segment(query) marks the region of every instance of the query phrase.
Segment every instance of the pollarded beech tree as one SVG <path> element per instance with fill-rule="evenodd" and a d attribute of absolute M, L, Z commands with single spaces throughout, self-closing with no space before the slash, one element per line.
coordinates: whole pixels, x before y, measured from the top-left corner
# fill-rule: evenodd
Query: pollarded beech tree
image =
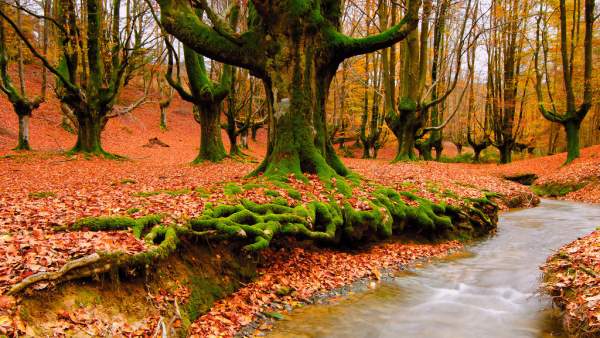
<path fill-rule="evenodd" d="M 14 21 L 0 7 L 0 15 L 14 30 L 34 56 L 42 61 L 44 67 L 54 74 L 57 80 L 56 93 L 63 106 L 77 129 L 77 142 L 71 152 L 110 156 L 101 147 L 101 132 L 109 117 L 121 114 L 128 108 L 114 115 L 113 108 L 127 78 L 131 76 L 132 72 L 140 67 L 140 62 L 145 62 L 144 52 L 145 42 L 142 38 L 141 25 L 136 25 L 145 12 L 139 1 L 131 13 L 128 5 L 128 24 L 122 25 L 121 14 L 123 8 L 121 0 L 112 0 L 109 7 L 103 0 L 88 0 L 82 3 L 80 13 L 78 1 L 73 0 L 55 0 L 56 18 L 49 18 L 57 31 L 59 52 L 57 65 L 53 65 L 49 59 L 37 50 Z M 140 105 L 138 101 L 131 109 Z M 19 8 L 29 13 L 25 8 Z"/>
<path fill-rule="evenodd" d="M 195 51 L 214 60 L 250 70 L 252 74 L 264 80 L 268 89 L 267 97 L 273 107 L 269 122 L 270 128 L 268 148 L 265 159 L 255 172 L 263 172 L 267 175 L 301 174 L 305 172 L 316 173 L 322 178 L 348 174 L 347 170 L 335 153 L 332 145 L 327 138 L 325 104 L 330 84 L 339 65 L 344 59 L 386 48 L 405 38 L 417 26 L 420 1 L 407 0 L 406 14 L 399 23 L 380 33 L 362 38 L 354 38 L 341 33 L 342 0 L 283 0 L 279 1 L 253 0 L 248 3 L 248 29 L 240 33 L 234 32 L 224 19 L 218 16 L 205 0 L 188 1 L 184 0 L 158 0 L 161 10 L 161 21 L 166 30 Z M 211 24 L 205 23 L 192 6 L 204 10 Z"/>
<path fill-rule="evenodd" d="M 540 13 L 537 20 L 536 41 L 536 49 L 534 56 L 536 75 L 536 83 L 535 87 L 541 113 L 547 120 L 561 124 L 565 129 L 567 141 L 567 164 L 580 156 L 579 137 L 579 133 L 582 122 L 592 106 L 592 52 L 593 26 L 595 19 L 594 14 L 595 0 L 584 0 L 584 16 L 585 34 L 584 38 L 583 91 L 583 101 L 577 106 L 575 95 L 573 73 L 575 65 L 574 60 L 579 32 L 580 14 L 579 1 L 574 2 L 576 7 L 572 9 L 573 13 L 572 27 L 567 28 L 567 7 L 565 1 L 561 0 L 559 4 L 560 20 L 560 51 L 562 66 L 562 77 L 566 96 L 565 113 L 559 113 L 550 91 L 550 77 L 548 73 L 547 58 L 548 50 L 546 32 L 547 27 L 541 27 L 542 17 L 542 7 L 540 3 Z M 543 103 L 544 96 L 542 88 L 544 80 L 548 91 L 548 95 L 552 107 L 548 110 Z M 540 63 L 540 49 L 543 49 L 544 72 Z"/>
<path fill-rule="evenodd" d="M 20 45 L 17 48 L 19 86 L 15 87 L 12 82 L 8 71 L 9 59 L 7 51 L 8 47 L 4 26 L 0 21 L 0 91 L 4 92 L 11 103 L 15 112 L 18 117 L 19 128 L 18 137 L 18 143 L 14 150 L 31 150 L 29 139 L 29 121 L 33 111 L 38 108 L 44 100 L 45 89 L 42 89 L 42 95 L 30 99 L 27 95 L 25 85 L 23 61 L 23 56 Z M 21 13 L 17 10 L 17 25 L 21 28 Z M 46 86 L 45 81 L 41 85 Z M 45 34 L 48 31 L 44 30 Z"/>
<path fill-rule="evenodd" d="M 199 153 L 193 163 L 200 163 L 204 161 L 218 162 L 227 157 L 221 136 L 220 115 L 222 103 L 228 95 L 231 84 L 233 70 L 231 66 L 224 64 L 219 82 L 209 80 L 209 75 L 206 70 L 204 58 L 193 50 L 186 46 L 183 47 L 185 62 L 185 66 L 188 78 L 189 86 L 189 92 L 183 87 L 179 79 L 173 79 L 172 74 L 173 65 L 172 58 L 173 52 L 169 56 L 169 69 L 167 72 L 167 80 L 179 94 L 183 99 L 194 104 L 194 117 L 201 127 L 201 132 Z"/>
<path fill-rule="evenodd" d="M 457 34 L 457 40 L 454 53 L 455 63 L 451 80 L 447 85 L 445 92 L 439 91 L 439 86 L 441 55 L 443 33 L 446 28 L 445 20 L 447 0 L 441 1 L 433 24 L 435 40 L 434 53 L 435 59 L 431 64 L 432 82 L 431 86 L 427 86 L 427 73 L 429 69 L 429 46 L 430 18 L 432 10 L 432 0 L 424 0 L 423 5 L 423 12 L 420 29 L 412 31 L 403 43 L 403 58 L 400 92 L 397 111 L 389 110 L 386 117 L 386 123 L 396 137 L 398 145 L 397 153 L 394 161 L 413 160 L 417 158 L 414 150 L 419 131 L 423 128 L 428 119 L 429 110 L 433 107 L 444 102 L 456 87 L 460 73 L 465 36 L 469 14 L 472 8 L 472 0 L 467 0 L 464 6 L 465 16 L 461 21 Z M 441 126 L 430 127 L 428 131 L 439 130 L 447 124 L 443 122 Z M 427 98 L 428 88 L 433 87 L 431 99 Z"/>

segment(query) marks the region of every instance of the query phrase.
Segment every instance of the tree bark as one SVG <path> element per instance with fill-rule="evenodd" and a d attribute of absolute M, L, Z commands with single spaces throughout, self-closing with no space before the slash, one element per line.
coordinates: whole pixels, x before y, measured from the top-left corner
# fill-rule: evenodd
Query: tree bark
<path fill-rule="evenodd" d="M 76 114 L 78 125 L 76 146 L 69 152 L 73 153 L 99 154 L 107 154 L 102 148 L 101 144 L 102 118 L 96 118 L 88 112 L 86 113 L 78 113 Z"/>
<path fill-rule="evenodd" d="M 199 154 L 193 162 L 194 163 L 200 163 L 204 161 L 218 162 L 224 159 L 227 155 L 221 137 L 220 118 L 220 103 L 212 104 L 195 107 L 199 112 L 199 117 L 201 130 Z"/>
<path fill-rule="evenodd" d="M 30 114 L 26 114 L 22 115 L 18 115 L 19 127 L 18 140 L 18 144 L 15 150 L 31 150 L 29 139 L 29 130 Z"/>
<path fill-rule="evenodd" d="M 581 123 L 576 120 L 572 120 L 564 123 L 563 125 L 565 129 L 567 142 L 567 158 L 566 162 L 569 163 L 580 156 L 580 139 L 579 135 Z"/>

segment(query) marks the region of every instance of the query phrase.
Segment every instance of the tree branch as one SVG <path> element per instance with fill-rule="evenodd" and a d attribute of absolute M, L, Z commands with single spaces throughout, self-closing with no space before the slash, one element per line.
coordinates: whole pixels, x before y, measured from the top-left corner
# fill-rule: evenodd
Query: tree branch
<path fill-rule="evenodd" d="M 49 71 L 56 75 L 59 80 L 71 91 L 75 93 L 79 96 L 83 96 L 79 88 L 69 81 L 60 71 L 50 64 L 50 62 L 42 55 L 37 50 L 25 36 L 21 30 L 17 26 L 11 18 L 0 8 L 0 17 L 7 21 L 19 37 L 36 58 L 38 58 Z"/>
<path fill-rule="evenodd" d="M 373 52 L 385 48 L 389 47 L 406 38 L 410 32 L 416 29 L 419 21 L 418 14 L 418 10 L 420 6 L 420 0 L 408 0 L 408 7 L 407 12 L 399 23 L 380 33 L 361 38 L 355 38 L 349 37 L 339 32 L 330 32 L 331 38 L 339 41 L 337 49 L 345 58 Z"/>
<path fill-rule="evenodd" d="M 240 44 L 233 43 L 230 39 L 226 38 L 213 28 L 204 23 L 183 0 L 158 0 L 161 10 L 161 22 L 166 31 L 173 35 L 187 46 L 191 48 L 200 54 L 220 62 L 229 64 L 248 69 L 255 74 L 263 76 L 265 67 L 265 58 L 259 53 L 257 48 L 260 44 L 260 40 L 252 30 L 240 35 Z"/>

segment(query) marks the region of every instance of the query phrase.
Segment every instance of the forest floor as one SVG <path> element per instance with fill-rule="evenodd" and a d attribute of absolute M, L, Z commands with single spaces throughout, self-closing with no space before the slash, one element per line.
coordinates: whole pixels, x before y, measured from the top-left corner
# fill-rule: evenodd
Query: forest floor
<path fill-rule="evenodd" d="M 248 181 L 243 177 L 252 170 L 265 152 L 265 130 L 259 131 L 257 142 L 250 141 L 247 162 L 227 160 L 217 164 L 190 165 L 198 150 L 199 127 L 193 120 L 190 106 L 176 99 L 169 111 L 169 130 L 160 130 L 158 103 L 152 100 L 131 114 L 111 120 L 102 136 L 105 150 L 127 157 L 120 161 L 65 156 L 64 152 L 74 144 L 76 136 L 60 128 L 61 120 L 57 102 L 51 99 L 35 112 L 31 122 L 31 144 L 35 151 L 27 153 L 10 151 L 16 143 L 17 118 L 3 96 L 0 102 L 0 191 L 0 326 L 0 334 L 14 332 L 29 333 L 27 319 L 21 308 L 21 298 L 5 296 L 10 288 L 27 277 L 40 272 L 57 271 L 68 261 L 100 251 L 134 254 L 147 250 L 147 244 L 133 236 L 132 231 L 57 231 L 55 227 L 69 224 L 87 216 L 127 215 L 134 217 L 159 213 L 167 214 L 173 223 L 200 215 L 208 203 L 235 201 L 240 198 L 227 193 L 231 182 L 242 185 Z M 460 248 L 460 243 L 452 241 L 438 244 L 392 243 L 379 244 L 361 252 L 343 252 L 327 249 L 316 251 L 298 246 L 283 253 L 267 250 L 262 253 L 256 279 L 241 286 L 238 291 L 219 301 L 191 326 L 191 332 L 200 335 L 230 335 L 260 316 L 279 316 L 278 312 L 306 301 L 317 294 L 338 288 L 361 278 L 379 278 L 380 269 L 409 264 L 421 259 L 440 256 Z M 595 203 L 600 202 L 600 146 L 582 149 L 582 158 L 564 167 L 565 154 L 519 160 L 507 165 L 424 162 L 390 164 L 395 146 L 391 144 L 381 151 L 381 158 L 376 160 L 343 159 L 349 168 L 367 179 L 403 191 L 410 191 L 434 201 L 446 201 L 451 204 L 460 199 L 481 197 L 483 191 L 495 192 L 504 197 L 498 201 L 502 209 L 535 205 L 537 198 L 528 187 L 505 179 L 509 175 L 535 174 L 538 192 L 566 199 Z M 162 319 L 160 305 L 141 322 L 120 321 L 81 310 L 62 309 L 53 316 L 51 331 L 59 335 L 76 328 L 89 333 L 151 334 Z M 160 300 L 185 304 L 193 292 L 186 286 L 176 287 Z M 251 189 L 240 193 L 244 197 L 258 202 L 270 200 L 263 189 Z M 298 191 L 314 193 L 319 184 L 297 184 Z M 122 100 L 135 99 L 142 91 L 128 90 Z M 53 287 L 52 283 L 37 283 L 34 288 L 40 292 Z M 148 145 L 148 139 L 158 137 L 167 147 Z M 457 152 L 448 144 L 449 155 Z M 35 86 L 34 81 L 28 81 L 27 86 Z"/>

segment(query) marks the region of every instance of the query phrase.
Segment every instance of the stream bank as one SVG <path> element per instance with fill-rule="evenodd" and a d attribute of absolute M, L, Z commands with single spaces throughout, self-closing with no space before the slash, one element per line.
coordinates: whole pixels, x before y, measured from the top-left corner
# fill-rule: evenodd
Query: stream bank
<path fill-rule="evenodd" d="M 544 200 L 539 207 L 508 212 L 501 215 L 497 235 L 468 247 L 472 257 L 435 262 L 421 269 L 414 269 L 411 274 L 406 274 L 365 293 L 357 293 L 332 304 L 311 306 L 293 312 L 283 320 L 277 322 L 269 336 L 274 337 L 294 336 L 299 337 L 365 337 L 369 336 L 388 337 L 526 337 L 563 336 L 557 315 L 552 309 L 550 298 L 540 294 L 538 287 L 540 279 L 539 265 L 543 263 L 548 255 L 566 242 L 588 233 L 594 229 L 600 216 L 600 206 L 562 201 Z"/>

